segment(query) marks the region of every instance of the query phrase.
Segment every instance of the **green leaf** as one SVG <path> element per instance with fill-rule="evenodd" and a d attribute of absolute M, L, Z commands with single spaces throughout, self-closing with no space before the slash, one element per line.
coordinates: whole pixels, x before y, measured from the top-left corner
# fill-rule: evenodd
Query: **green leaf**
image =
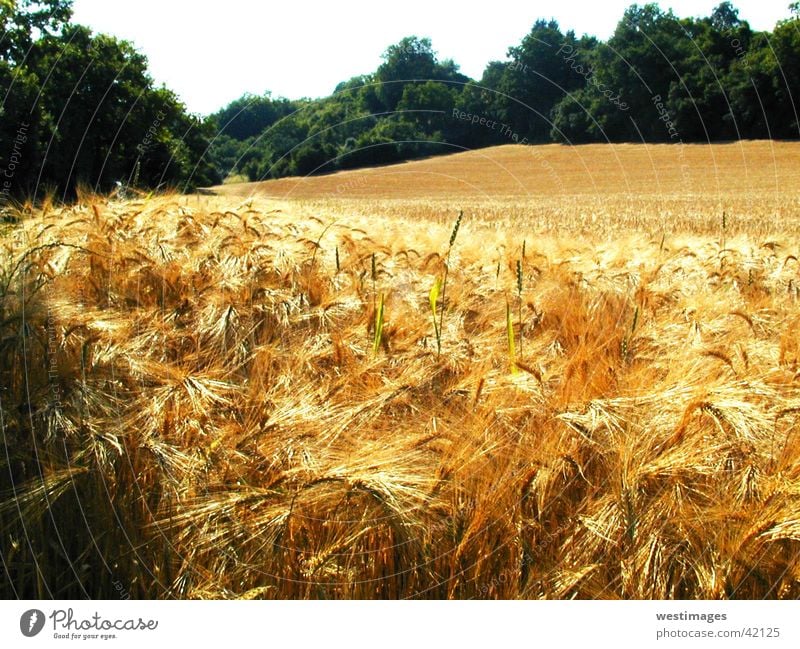
<path fill-rule="evenodd" d="M 441 349 L 441 334 L 437 320 L 437 306 L 442 286 L 441 278 L 437 277 L 429 293 L 429 299 L 437 344 L 437 354 Z"/>
<path fill-rule="evenodd" d="M 437 304 L 441 289 L 442 285 L 441 278 L 437 277 L 430 291 L 429 295 L 429 299 L 432 311 L 435 316 L 437 309 Z"/>
<path fill-rule="evenodd" d="M 507 301 L 506 316 L 507 333 L 508 345 L 508 349 L 510 368 L 512 374 L 517 374 L 517 369 L 515 361 L 516 357 L 515 347 L 515 343 L 513 327 L 510 304 Z"/>
<path fill-rule="evenodd" d="M 373 353 L 377 354 L 381 344 L 384 318 L 384 294 L 381 292 L 378 308 L 376 312 L 375 331 L 373 346 Z"/>

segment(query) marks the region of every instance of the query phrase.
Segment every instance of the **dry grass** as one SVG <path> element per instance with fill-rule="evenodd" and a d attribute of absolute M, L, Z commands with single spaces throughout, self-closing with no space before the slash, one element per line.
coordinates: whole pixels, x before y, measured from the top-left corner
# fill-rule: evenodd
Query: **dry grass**
<path fill-rule="evenodd" d="M 800 446 L 796 437 L 800 413 L 797 204 L 784 196 L 784 221 L 772 221 L 771 190 L 750 189 L 751 212 L 729 211 L 723 231 L 719 206 L 637 225 L 609 224 L 613 207 L 632 216 L 637 205 L 618 198 L 595 223 L 558 220 L 570 204 L 549 199 L 552 211 L 529 221 L 483 221 L 460 196 L 448 210 L 415 211 L 416 202 L 375 196 L 347 214 L 347 204 L 291 201 L 165 197 L 123 204 L 90 197 L 70 209 L 32 215 L 2 238 L 0 288 L 0 420 L 4 450 L 0 457 L 0 539 L 6 597 L 116 597 L 120 586 L 133 597 L 250 598 L 725 598 L 800 597 Z M 457 209 L 465 212 L 450 258 L 439 357 L 428 295 L 443 268 Z M 509 363 L 507 307 L 516 341 L 516 362 Z M 376 304 L 383 294 L 384 316 L 376 354 Z M 662 208 L 641 196 L 645 220 Z"/>

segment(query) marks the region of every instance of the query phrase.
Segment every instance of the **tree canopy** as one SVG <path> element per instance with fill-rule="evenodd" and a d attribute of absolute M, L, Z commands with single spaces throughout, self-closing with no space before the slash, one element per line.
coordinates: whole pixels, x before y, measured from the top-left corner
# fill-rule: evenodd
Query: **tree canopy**
<path fill-rule="evenodd" d="M 506 61 L 490 61 L 479 81 L 466 78 L 452 60 L 440 61 L 429 38 L 410 36 L 387 48 L 376 72 L 340 83 L 330 97 L 312 101 L 279 100 L 284 112 L 263 109 L 277 102 L 269 96 L 245 96 L 211 117 L 220 133 L 210 151 L 219 174 L 241 173 L 254 180 L 293 174 L 317 173 L 496 144 L 559 142 L 696 142 L 765 137 L 796 138 L 800 135 L 796 108 L 800 107 L 800 23 L 798 2 L 790 6 L 790 15 L 770 32 L 754 31 L 730 2 L 722 2 L 705 18 L 680 18 L 654 4 L 630 5 L 607 41 L 561 29 L 555 20 L 538 20 L 519 44 L 509 47 Z M 229 120 L 232 113 L 247 115 L 248 129 Z M 263 110 L 255 120 L 248 116 Z"/>
<path fill-rule="evenodd" d="M 167 186 L 184 189 L 221 180 L 214 167 L 203 159 L 214 131 L 210 122 L 189 115 L 174 93 L 155 85 L 147 70 L 147 60 L 130 43 L 100 34 L 93 34 L 88 28 L 71 23 L 71 2 L 66 0 L 0 0 L 0 11 L 4 32 L 0 42 L 0 86 L 4 90 L 0 111 L 0 169 L 3 185 L 3 198 L 42 198 L 47 192 L 66 200 L 81 186 L 105 193 L 120 184 L 130 187 L 152 188 Z"/>
<path fill-rule="evenodd" d="M 251 180 L 320 173 L 500 144 L 559 142 L 697 142 L 753 138 L 797 138 L 800 134 L 800 3 L 791 3 L 786 17 L 769 32 L 753 30 L 730 2 L 721 2 L 707 17 L 681 18 L 655 4 L 630 5 L 607 41 L 563 30 L 555 20 L 537 20 L 520 42 L 507 48 L 507 61 L 489 61 L 480 79 L 469 79 L 451 59 L 440 59 L 429 38 L 409 36 L 387 47 L 376 71 L 340 82 L 330 96 L 311 100 L 246 94 L 206 118 L 190 115 L 174 93 L 152 82 L 145 58 L 131 44 L 72 23 L 70 0 L 0 0 L 0 82 L 4 91 L 0 109 L 0 171 L 4 196 L 37 197 L 52 191 L 68 198 L 81 184 L 102 192 L 119 185 L 146 190 L 167 186 L 183 189 L 215 183 L 230 175 L 244 175 Z"/>

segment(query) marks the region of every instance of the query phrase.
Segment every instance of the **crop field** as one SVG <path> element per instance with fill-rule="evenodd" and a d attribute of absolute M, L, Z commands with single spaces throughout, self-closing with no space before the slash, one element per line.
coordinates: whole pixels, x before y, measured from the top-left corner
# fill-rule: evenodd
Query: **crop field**
<path fill-rule="evenodd" d="M 795 143 L 771 141 L 745 142 L 718 145 L 589 145 L 568 147 L 559 145 L 528 146 L 506 145 L 389 166 L 350 171 L 330 175 L 221 186 L 213 189 L 220 194 L 240 198 L 259 196 L 297 202 L 326 214 L 427 218 L 447 225 L 462 207 L 471 221 L 497 227 L 526 228 L 532 237 L 541 234 L 582 234 L 595 239 L 620 232 L 661 233 L 667 227 L 674 233 L 719 233 L 722 211 L 732 217 L 730 227 L 753 233 L 765 233 L 778 226 L 781 232 L 798 232 L 797 211 L 800 200 L 800 147 Z"/>
<path fill-rule="evenodd" d="M 27 209 L 0 233 L 0 545 L 4 597 L 113 598 L 799 598 L 800 587 L 800 144 L 747 142 L 711 146 L 500 147 L 400 165 L 312 178 L 217 187 L 218 196 L 150 196 L 124 201 L 86 194 L 73 206 Z"/>

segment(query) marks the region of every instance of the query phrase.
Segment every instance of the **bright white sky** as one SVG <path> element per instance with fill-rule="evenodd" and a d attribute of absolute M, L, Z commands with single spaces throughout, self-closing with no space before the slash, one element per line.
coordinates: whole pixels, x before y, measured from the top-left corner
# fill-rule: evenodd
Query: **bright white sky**
<path fill-rule="evenodd" d="M 207 115 L 248 91 L 257 95 L 269 89 L 274 95 L 294 98 L 330 95 L 338 82 L 376 70 L 386 47 L 409 35 L 429 36 L 440 58 L 453 58 L 467 76 L 479 78 L 489 60 L 504 60 L 508 47 L 519 43 L 537 18 L 556 18 L 563 30 L 574 29 L 578 35 L 588 33 L 606 39 L 632 0 L 491 0 L 487 2 L 412 0 L 381 2 L 377 0 L 280 0 L 276 2 L 251 0 L 74 0 L 74 20 L 96 30 L 132 41 L 148 58 L 153 79 L 175 90 L 191 111 Z M 777 20 L 788 17 L 790 0 L 733 0 L 740 16 L 757 29 L 772 29 Z M 671 7 L 678 16 L 707 16 L 721 0 L 661 0 L 662 7 Z"/>

